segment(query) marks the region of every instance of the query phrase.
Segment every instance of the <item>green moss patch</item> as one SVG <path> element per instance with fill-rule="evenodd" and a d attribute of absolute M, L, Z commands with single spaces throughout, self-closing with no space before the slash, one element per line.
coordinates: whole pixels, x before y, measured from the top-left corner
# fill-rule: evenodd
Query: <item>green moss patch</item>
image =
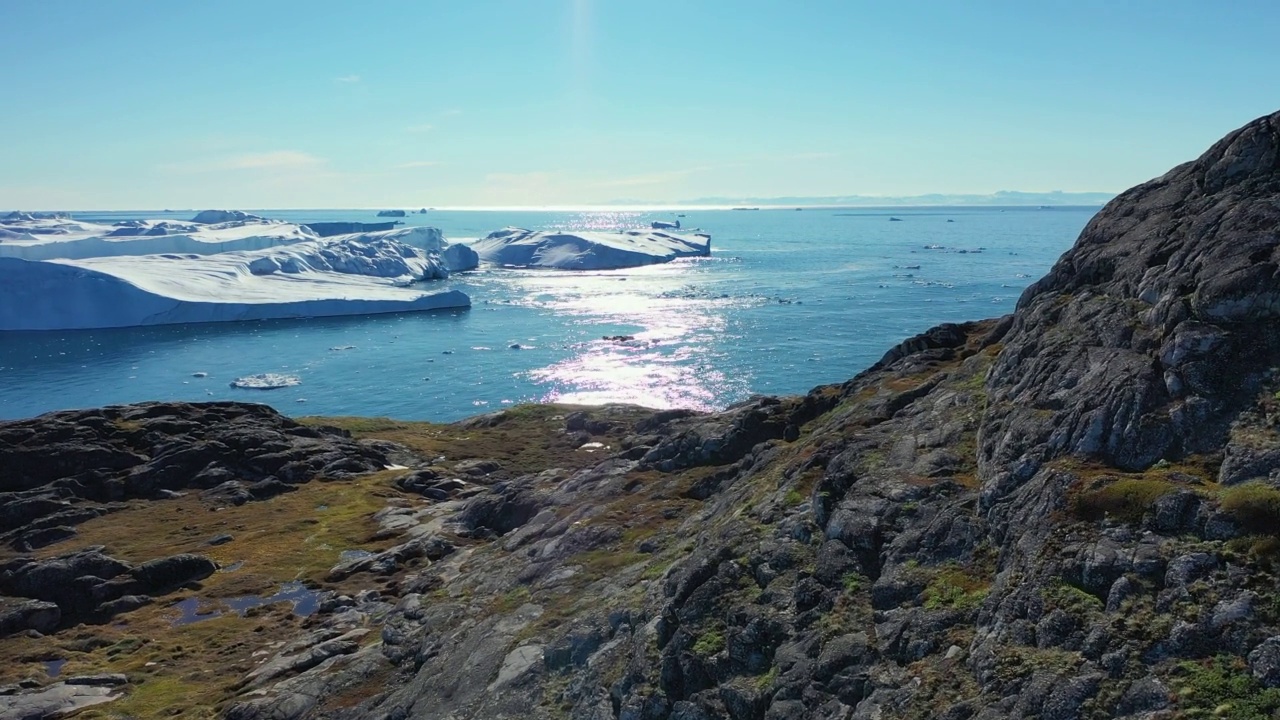
<path fill-rule="evenodd" d="M 940 609 L 947 608 L 965 610 L 977 608 L 985 599 L 992 583 L 988 578 L 981 577 L 960 566 L 943 566 L 924 589 L 924 606 L 928 609 Z"/>
<path fill-rule="evenodd" d="M 1188 717 L 1212 717 L 1227 720 L 1252 720 L 1280 716 L 1280 689 L 1263 687 L 1251 674 L 1243 658 L 1222 655 L 1200 661 L 1187 661 L 1176 664 L 1169 682 L 1175 693 L 1175 704 Z"/>

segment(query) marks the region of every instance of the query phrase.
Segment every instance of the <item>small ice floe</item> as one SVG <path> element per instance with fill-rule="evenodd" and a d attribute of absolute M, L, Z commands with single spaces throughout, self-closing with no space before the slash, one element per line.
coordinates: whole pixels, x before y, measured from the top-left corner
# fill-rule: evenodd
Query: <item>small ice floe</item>
<path fill-rule="evenodd" d="M 299 398 L 294 401 L 297 403 L 304 403 L 308 402 L 306 398 Z"/>
<path fill-rule="evenodd" d="M 230 383 L 231 387 L 246 389 L 259 389 L 263 390 L 276 389 L 301 385 L 301 379 L 296 376 L 273 373 L 264 373 L 237 378 Z"/>
<path fill-rule="evenodd" d="M 192 377 L 197 378 L 203 378 L 208 377 L 208 373 L 203 371 L 197 371 L 192 374 Z"/>
<path fill-rule="evenodd" d="M 356 345 L 344 345 L 340 346 L 334 346 L 329 348 L 330 351 L 343 351 L 347 350 L 356 349 Z"/>

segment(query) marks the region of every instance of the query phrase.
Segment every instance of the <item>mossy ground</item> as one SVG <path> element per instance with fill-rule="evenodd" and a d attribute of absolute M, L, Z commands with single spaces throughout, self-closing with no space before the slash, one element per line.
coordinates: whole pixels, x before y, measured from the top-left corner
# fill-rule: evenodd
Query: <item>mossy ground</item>
<path fill-rule="evenodd" d="M 110 555 L 136 563 L 185 551 L 201 554 L 235 570 L 218 572 L 197 585 L 157 599 L 153 604 L 115 618 L 109 624 L 69 628 L 45 637 L 16 636 L 0 639 L 0 684 L 31 678 L 46 679 L 46 660 L 65 660 L 60 676 L 102 672 L 123 672 L 131 678 L 126 698 L 81 712 L 84 718 L 160 717 L 213 718 L 233 695 L 237 682 L 283 641 L 295 637 L 308 623 L 286 602 L 256 608 L 240 617 L 220 601 L 243 596 L 270 597 L 284 582 L 299 581 L 312 587 L 352 593 L 395 580 L 358 575 L 338 585 L 324 580 L 344 549 L 381 550 L 398 541 L 377 538 L 373 514 L 390 504 L 425 506 L 429 501 L 396 489 L 391 481 L 402 471 L 385 471 L 347 480 L 317 480 L 269 500 L 216 509 L 201 501 L 196 493 L 165 501 L 136 501 L 121 510 L 80 525 L 75 539 L 41 549 L 36 555 L 46 558 L 91 545 L 104 545 Z M 493 459 L 502 465 L 501 478 L 558 467 L 571 471 L 595 464 L 602 455 L 579 450 L 581 436 L 563 431 L 565 415 L 579 408 L 544 405 L 517 407 L 477 423 L 451 425 L 359 418 L 306 418 L 305 423 L 342 427 L 357 437 L 397 441 L 444 468 L 469 458 Z M 668 486 L 668 495 L 655 488 L 649 504 L 617 507 L 619 519 L 626 512 L 626 541 L 631 544 L 669 524 L 686 500 Z M 654 556 L 603 551 L 582 557 L 585 581 Z M 648 412 L 637 408 L 610 408 L 599 418 L 615 421 L 615 430 L 591 438 L 616 448 L 630 422 Z M 219 617 L 174 627 L 181 612 L 173 603 L 189 597 L 200 597 L 201 612 L 220 611 Z M 353 704 L 378 689 L 372 685 L 349 689 L 336 703 Z M 233 541 L 212 547 L 207 540 L 225 533 Z M 656 479 L 637 473 L 638 488 Z M 496 603 L 525 599 L 501 597 Z"/>

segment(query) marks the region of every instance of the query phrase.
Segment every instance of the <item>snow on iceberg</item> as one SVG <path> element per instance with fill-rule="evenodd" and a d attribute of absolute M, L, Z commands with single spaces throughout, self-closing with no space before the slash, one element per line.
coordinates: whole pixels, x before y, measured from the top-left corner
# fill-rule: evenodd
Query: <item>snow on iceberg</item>
<path fill-rule="evenodd" d="M 278 221 L 250 218 L 215 224 L 188 223 L 163 220 L 133 220 L 110 225 L 83 222 L 62 218 L 34 218 L 16 220 L 0 219 L 0 256 L 30 260 L 69 259 L 115 256 L 132 256 L 163 253 L 208 254 L 269 248 L 317 239 L 317 234 L 304 226 Z"/>
<path fill-rule="evenodd" d="M 175 254 L 37 262 L 0 257 L 0 330 L 78 329 L 146 325 L 405 312 L 470 306 L 470 298 L 458 291 L 424 293 L 417 282 L 448 277 L 448 270 L 438 255 L 386 238 L 346 236 L 269 249 L 202 256 Z"/>
<path fill-rule="evenodd" d="M 237 211 L 203 211 L 191 222 L 164 220 L 129 220 L 110 225 L 82 222 L 60 217 L 47 217 L 16 213 L 0 218 L 0 257 L 14 257 L 29 260 L 75 259 L 163 254 L 183 254 L 206 255 L 228 252 L 260 250 L 317 240 L 322 235 L 306 225 L 264 219 Z M 333 235 L 333 239 L 391 240 L 440 255 L 449 271 L 457 272 L 475 269 L 480 259 L 467 246 L 447 243 L 439 229 L 428 227 L 405 228 Z M 229 217 L 225 222 L 204 223 L 201 218 L 216 220 Z M 348 223 L 352 228 L 361 224 Z"/>
<path fill-rule="evenodd" d="M 596 270 L 626 268 L 666 262 L 679 257 L 710 255 L 710 235 L 683 235 L 653 230 L 633 230 L 618 232 L 571 232 L 537 231 L 509 227 L 492 233 L 470 245 L 484 261 L 498 265 L 580 270 Z"/>
<path fill-rule="evenodd" d="M 451 243 L 445 240 L 440 230 L 432 227 L 419 226 L 392 230 L 361 233 L 350 236 L 362 239 L 383 239 L 397 242 L 435 254 L 440 256 L 449 272 L 459 272 L 476 269 L 479 264 L 479 257 L 476 252 L 466 245 Z"/>

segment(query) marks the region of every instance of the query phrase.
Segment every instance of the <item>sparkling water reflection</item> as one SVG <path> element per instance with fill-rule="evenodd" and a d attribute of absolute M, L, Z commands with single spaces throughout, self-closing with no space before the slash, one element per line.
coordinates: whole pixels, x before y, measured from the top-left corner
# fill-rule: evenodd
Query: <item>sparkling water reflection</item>
<path fill-rule="evenodd" d="M 489 269 L 453 277 L 437 287 L 466 291 L 474 300 L 471 310 L 399 315 L 72 332 L 0 334 L 0 418 L 24 417 L 49 410 L 155 399 L 199 400 L 228 399 L 268 402 L 289 414 L 363 415 L 448 420 L 522 401 L 630 402 L 657 407 L 718 408 L 755 393 L 801 393 L 818 384 L 843 381 L 879 358 L 894 342 L 941 322 L 990 317 L 1011 311 L 1022 289 L 1066 249 L 1095 210 L 893 209 L 900 222 L 888 222 L 886 212 L 874 210 L 741 213 L 687 210 L 684 227 L 703 227 L 713 234 L 713 257 L 621 271 L 578 273 Z M 596 212 L 572 213 L 432 212 L 405 221 L 440 226 L 450 238 L 475 237 L 510 224 L 533 228 L 624 229 L 675 218 L 675 213 Z M 266 391 L 228 387 L 234 378 L 263 373 L 296 375 L 302 385 Z M 364 220 L 363 211 L 267 212 L 295 221 Z M 629 342 L 601 339 L 633 335 Z"/>

